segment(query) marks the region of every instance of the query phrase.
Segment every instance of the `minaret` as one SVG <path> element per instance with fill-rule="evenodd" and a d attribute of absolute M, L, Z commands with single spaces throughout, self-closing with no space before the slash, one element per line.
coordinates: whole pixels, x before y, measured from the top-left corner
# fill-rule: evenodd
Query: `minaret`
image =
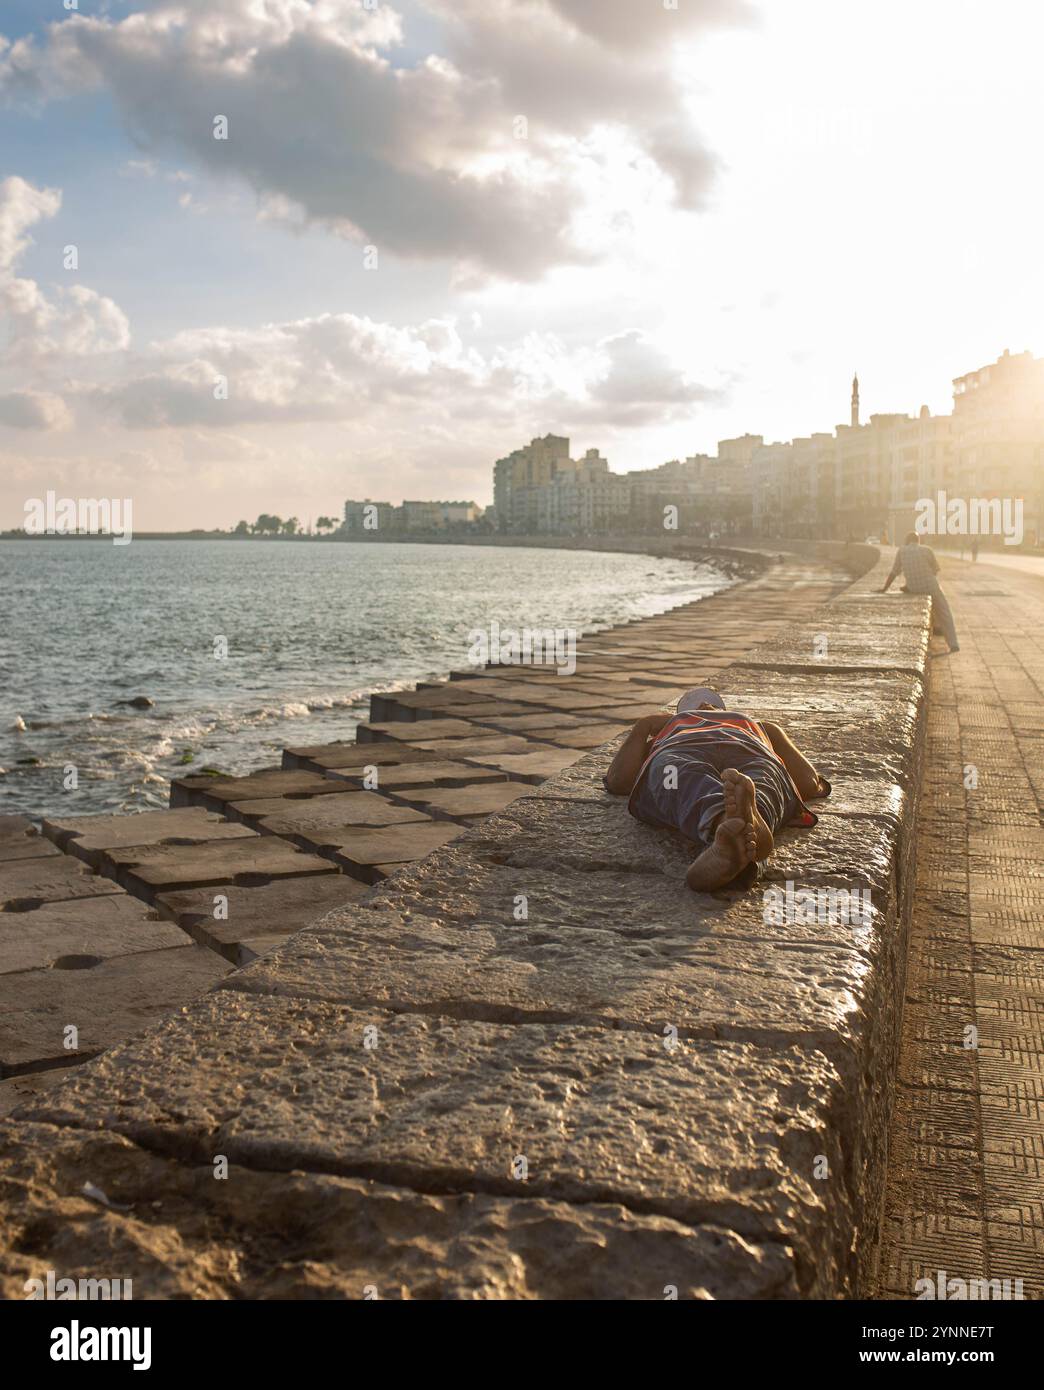
<path fill-rule="evenodd" d="M 859 417 L 860 413 L 859 388 L 858 374 L 853 377 L 852 389 L 851 408 L 851 424 L 853 428 L 858 428 L 860 423 Z"/>

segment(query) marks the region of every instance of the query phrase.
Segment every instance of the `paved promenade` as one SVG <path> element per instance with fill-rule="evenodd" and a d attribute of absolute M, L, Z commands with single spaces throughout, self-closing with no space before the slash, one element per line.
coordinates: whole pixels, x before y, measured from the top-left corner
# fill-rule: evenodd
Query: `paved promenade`
<path fill-rule="evenodd" d="M 933 660 L 926 777 L 921 806 L 917 875 L 899 1078 L 893 1125 L 880 1294 L 888 1298 L 915 1298 L 915 1280 L 982 1280 L 1022 1282 L 1025 1298 L 1044 1298 L 1044 693 L 1044 565 L 1033 559 L 995 565 L 982 556 L 977 564 L 944 559 L 941 578 L 954 610 L 962 651 Z"/>

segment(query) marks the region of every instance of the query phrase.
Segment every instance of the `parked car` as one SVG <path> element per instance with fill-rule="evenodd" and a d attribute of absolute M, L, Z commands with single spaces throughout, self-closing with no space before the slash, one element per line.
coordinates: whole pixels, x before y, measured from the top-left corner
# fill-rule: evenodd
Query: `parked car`
<path fill-rule="evenodd" d="M 866 538 L 865 544 L 878 545 L 882 543 L 879 537 L 875 536 L 870 536 Z"/>

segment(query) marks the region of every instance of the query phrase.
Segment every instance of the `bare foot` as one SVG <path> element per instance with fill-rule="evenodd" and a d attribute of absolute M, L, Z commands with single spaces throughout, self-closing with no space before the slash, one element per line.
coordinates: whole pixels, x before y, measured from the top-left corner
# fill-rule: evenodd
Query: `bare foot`
<path fill-rule="evenodd" d="M 739 817 L 754 828 L 756 842 L 755 858 L 762 860 L 772 852 L 774 845 L 772 832 L 757 809 L 754 784 L 751 779 L 734 768 L 727 768 L 722 774 L 726 818 Z"/>
<path fill-rule="evenodd" d="M 756 839 L 753 825 L 740 817 L 722 817 L 717 826 L 713 844 L 699 855 L 689 867 L 686 877 L 687 885 L 695 891 L 712 891 L 723 886 L 739 875 L 755 857 Z"/>

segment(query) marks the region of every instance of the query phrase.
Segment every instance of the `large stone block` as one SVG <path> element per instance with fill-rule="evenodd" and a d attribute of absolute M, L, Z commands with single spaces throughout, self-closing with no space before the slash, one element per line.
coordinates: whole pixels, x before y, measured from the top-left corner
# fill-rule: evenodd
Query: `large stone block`
<path fill-rule="evenodd" d="M 229 965 L 213 953 L 186 941 L 178 946 L 100 958 L 88 954 L 65 958 L 73 962 L 68 968 L 58 967 L 0 976 L 0 1075 L 34 1069 L 41 1063 L 62 1064 L 76 1056 L 90 1056 L 125 1039 L 161 1019 L 210 988 L 229 971 Z"/>
<path fill-rule="evenodd" d="M 0 911 L 7 913 L 29 911 L 42 903 L 107 895 L 121 891 L 115 884 L 96 875 L 82 862 L 63 855 L 57 858 L 36 858 L 15 860 L 0 864 Z"/>
<path fill-rule="evenodd" d="M 397 866 L 424 858 L 433 850 L 462 834 L 460 825 L 425 819 L 407 824 L 374 829 L 315 829 L 301 832 L 299 839 L 365 882 L 372 882 L 394 870 L 390 866 Z"/>
<path fill-rule="evenodd" d="M 59 852 L 50 842 L 41 837 L 33 823 L 26 816 L 12 815 L 0 815 L 0 862 L 31 858 L 52 857 Z"/>
<path fill-rule="evenodd" d="M 169 923 L 150 920 L 149 909 L 135 898 L 116 892 L 105 896 L 44 903 L 29 912 L 0 913 L 0 973 L 52 968 L 57 961 L 81 957 L 101 958 L 186 944 L 183 933 Z"/>
<path fill-rule="evenodd" d="M 275 836 L 256 835 L 249 838 L 186 847 L 162 846 L 111 850 L 107 857 L 113 876 L 119 884 L 150 903 L 162 892 L 224 884 L 252 885 L 283 878 L 295 878 L 334 872 L 330 864 Z"/>
<path fill-rule="evenodd" d="M 366 744 L 390 741 L 410 743 L 427 739 L 456 739 L 471 735 L 476 731 L 474 725 L 464 719 L 432 719 L 409 722 L 401 721 L 379 722 L 361 724 L 356 731 L 359 744 Z"/>
<path fill-rule="evenodd" d="M 253 958 L 254 952 L 244 953 L 244 944 L 264 939 L 271 946 L 321 918 L 333 909 L 358 901 L 368 890 L 366 885 L 347 875 L 334 873 L 314 877 L 286 879 L 254 887 L 225 886 L 159 894 L 154 906 L 191 937 L 238 966 Z"/>
<path fill-rule="evenodd" d="M 285 749 L 283 755 L 284 768 L 310 771 L 321 775 L 331 769 L 364 767 L 368 765 L 383 767 L 410 765 L 435 760 L 435 754 L 412 745 L 386 742 L 381 744 L 369 743 L 334 744 Z"/>
<path fill-rule="evenodd" d="M 464 823 L 480 820 L 491 814 L 501 811 L 525 793 L 525 785 L 515 782 L 500 781 L 462 787 L 426 789 L 422 791 L 399 792 L 401 799 L 437 819 L 448 819 Z"/>
<path fill-rule="evenodd" d="M 233 803 L 229 809 L 232 815 L 268 833 L 292 838 L 304 831 L 361 826 L 374 827 L 407 823 L 423 819 L 422 815 L 410 807 L 394 805 L 385 798 L 371 791 L 343 789 L 339 794 L 313 798 L 303 802 L 280 798 L 270 798 Z"/>
<path fill-rule="evenodd" d="M 834 1068 L 823 1055 L 691 1039 L 669 1049 L 660 1034 L 556 1024 L 504 1025 L 365 1010 L 218 990 L 143 1037 L 98 1059 L 64 1086 L 30 1101 L 17 1113 L 22 1120 L 113 1131 L 202 1164 L 220 1152 L 236 1164 L 278 1171 L 309 1169 L 427 1191 L 462 1191 L 581 1204 L 614 1203 L 695 1226 L 708 1222 L 758 1243 L 774 1238 L 788 1244 L 795 1288 L 809 1296 L 834 1293 L 852 1274 L 851 1158 L 838 1144 L 837 1109 L 843 1098 Z M 816 1181 L 816 1163 L 830 1175 Z"/>
<path fill-rule="evenodd" d="M 183 808 L 126 815 L 90 816 L 43 820 L 43 833 L 65 852 L 76 856 L 96 869 L 104 869 L 107 864 L 107 852 L 113 849 L 151 845 L 187 846 L 251 837 L 258 833 L 244 825 L 230 823 L 214 812 L 198 807 Z"/>
<path fill-rule="evenodd" d="M 316 771 L 267 769 L 263 772 L 242 778 L 226 778 L 218 779 L 203 777 L 176 779 L 171 784 L 171 806 L 197 805 L 221 812 L 230 804 L 242 800 L 289 796 L 303 798 L 327 794 L 341 790 Z"/>
<path fill-rule="evenodd" d="M 437 787 L 458 787 L 507 781 L 506 774 L 496 769 L 467 764 L 463 761 L 444 760 L 408 765 L 376 768 L 375 791 L 396 794 L 413 789 Z M 355 768 L 330 769 L 329 777 L 343 785 L 347 783 L 362 789 L 367 780 L 373 781 L 363 769 Z"/>
<path fill-rule="evenodd" d="M 322 999 L 330 1002 L 518 1022 L 556 1020 L 628 1026 L 661 1034 L 671 1026 L 686 1038 L 729 1038 L 779 1046 L 819 1046 L 836 1055 L 842 1071 L 850 1071 L 841 1054 L 865 1028 L 860 1002 L 870 964 L 859 952 L 814 941 L 790 941 L 782 928 L 775 941 L 761 919 L 760 905 L 750 899 L 735 912 L 732 929 L 752 936 L 695 932 L 691 923 L 651 928 L 640 936 L 554 920 L 494 924 L 481 917 L 474 924 L 402 911 L 351 908 L 294 938 L 293 951 L 278 953 L 237 976 L 236 987 L 251 992 Z M 591 885 L 591 891 L 605 893 L 605 885 Z"/>
<path fill-rule="evenodd" d="M 453 1192 L 439 1194 L 314 1172 L 267 1172 L 234 1165 L 228 1181 L 215 1182 L 211 1165 L 191 1166 L 138 1147 L 121 1136 L 24 1124 L 0 1126 L 0 1175 L 13 1200 L 0 1211 L 0 1235 L 5 1251 L 0 1297 L 22 1300 L 25 1282 L 51 1267 L 74 1279 L 99 1277 L 99 1250 L 107 1251 L 106 1267 L 131 1280 L 135 1299 L 363 1299 L 373 1289 L 381 1300 L 662 1299 L 672 1287 L 680 1299 L 791 1298 L 798 1294 L 789 1247 L 773 1239 L 756 1243 L 712 1222 L 693 1226 L 608 1203 L 573 1204 L 527 1196 L 522 1182 L 515 1197 Z M 109 1194 L 117 1209 L 105 1209 L 82 1194 L 88 1182 Z M 24 1085 L 34 1078 L 17 1078 L 5 1086 Z"/>

